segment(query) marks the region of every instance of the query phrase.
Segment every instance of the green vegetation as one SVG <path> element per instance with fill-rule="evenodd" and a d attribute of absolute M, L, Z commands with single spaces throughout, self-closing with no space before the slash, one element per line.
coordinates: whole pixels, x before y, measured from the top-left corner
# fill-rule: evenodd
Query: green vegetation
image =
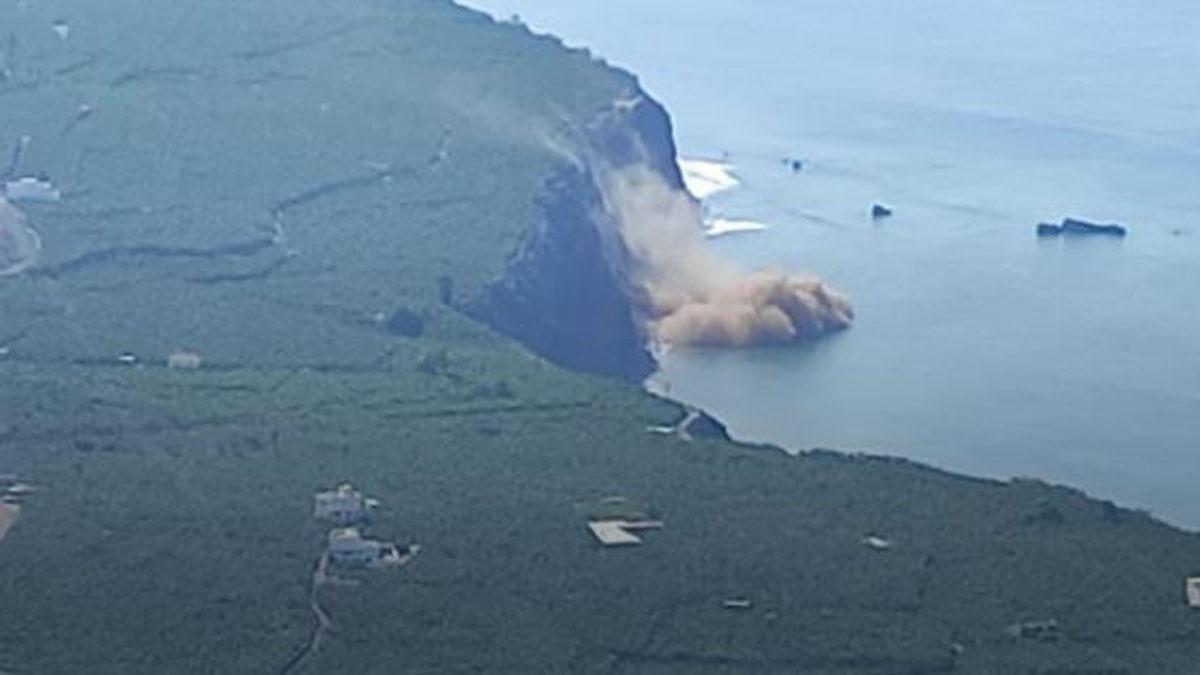
<path fill-rule="evenodd" d="M 384 501 L 374 531 L 383 538 L 423 544 L 422 556 L 403 570 L 368 575 L 362 586 L 320 590 L 335 627 L 306 672 L 491 671 L 737 672 L 810 668 L 817 672 L 923 672 L 956 664 L 961 672 L 1185 672 L 1200 654 L 1200 616 L 1184 608 L 1181 580 L 1195 568 L 1200 541 L 1149 519 L 1034 480 L 1001 484 L 959 478 L 901 462 L 816 453 L 794 458 L 766 450 L 646 434 L 645 426 L 675 419 L 676 408 L 616 383 L 571 375 L 525 359 L 511 366 L 511 397 L 480 396 L 478 383 L 493 374 L 464 367 L 456 378 L 418 373 L 333 373 L 282 371 L 179 372 L 158 368 L 4 365 L 3 410 L 19 410 L 0 435 L 3 463 L 40 486 L 0 551 L 0 664 L 17 672 L 265 672 L 279 667 L 305 642 L 314 622 L 307 606 L 307 583 L 326 529 L 310 517 L 312 493 L 345 479 Z M 667 526 L 638 549 L 602 550 L 584 527 L 609 496 L 627 497 L 631 508 L 663 518 Z M 1056 643 L 1014 643 L 1004 630 L 1012 623 L 1054 618 L 1064 637 Z M 723 599 L 745 596 L 755 603 L 746 613 L 722 609 Z M 865 534 L 885 536 L 895 547 L 881 553 L 862 544 Z"/>
<path fill-rule="evenodd" d="M 904 462 L 819 452 L 790 457 L 772 449 L 646 433 L 646 426 L 676 423 L 683 411 L 630 385 L 557 369 L 455 311 L 454 304 L 496 278 L 540 215 L 537 198 L 548 177 L 568 161 L 550 141 L 558 124 L 579 125 L 634 88 L 633 79 L 545 39 L 433 0 L 150 3 L 47 0 L 5 14 L 4 28 L 18 37 L 0 91 L 0 148 L 32 135 L 22 169 L 47 174 L 66 193 L 62 203 L 22 205 L 46 244 L 40 271 L 0 284 L 0 475 L 15 472 L 38 487 L 0 548 L 0 671 L 16 673 L 274 672 L 303 649 L 316 625 L 307 593 L 327 529 L 311 517 L 313 493 L 347 480 L 383 501 L 372 534 L 423 548 L 411 565 L 318 591 L 334 627 L 297 672 L 977 673 L 1189 673 L 1200 660 L 1200 614 L 1184 607 L 1183 579 L 1200 570 L 1200 538 L 1068 489 L 1029 481 L 973 481 Z M 585 528 L 586 518 L 623 509 L 665 521 L 641 548 L 602 550 Z M 1013 641 L 1011 624 L 1051 619 L 1061 627 L 1057 641 Z M 205 352 L 201 371 L 168 370 L 165 354 L 185 345 Z M 64 42 L 49 27 L 61 17 L 74 27 Z M 893 542 L 886 552 L 862 544 L 868 534 Z M 723 608 L 730 597 L 751 599 L 748 611 Z M 142 358 L 138 366 L 117 363 L 126 350 Z M 95 112 L 74 123 L 81 103 Z"/>

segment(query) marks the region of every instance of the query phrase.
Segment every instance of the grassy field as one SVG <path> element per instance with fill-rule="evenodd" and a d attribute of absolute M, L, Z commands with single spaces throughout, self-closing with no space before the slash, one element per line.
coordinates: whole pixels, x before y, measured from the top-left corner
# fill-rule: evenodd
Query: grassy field
<path fill-rule="evenodd" d="M 335 629 L 306 672 L 735 672 L 809 669 L 815 672 L 1019 672 L 1186 672 L 1200 655 L 1200 616 L 1184 607 L 1182 580 L 1195 570 L 1200 541 L 1147 518 L 1035 481 L 996 483 L 959 478 L 897 461 L 815 453 L 792 458 L 776 451 L 647 434 L 645 426 L 673 422 L 676 408 L 619 384 L 559 372 L 527 359 L 512 367 L 508 390 L 498 397 L 465 368 L 462 376 L 278 371 L 181 372 L 158 368 L 4 365 L 4 410 L 21 410 L 0 436 L 0 461 L 39 486 L 0 552 L 0 667 L 17 672 L 266 672 L 281 667 L 304 643 L 315 622 L 307 605 L 308 579 L 326 530 L 309 516 L 313 492 L 347 479 L 383 501 L 372 532 L 383 538 L 421 544 L 423 552 L 408 568 L 368 575 L 361 586 L 320 590 Z M 666 521 L 639 549 L 601 550 L 585 530 L 586 516 L 598 499 L 625 496 Z M 1011 623 L 1057 619 L 1064 636 L 1053 644 L 1014 642 L 1004 632 Z M 867 534 L 887 538 L 894 547 L 877 552 L 861 542 Z M 721 607 L 734 596 L 753 600 L 746 612 Z"/>
<path fill-rule="evenodd" d="M 370 533 L 423 548 L 411 565 L 317 592 L 334 625 L 318 651 L 289 672 L 875 673 L 1191 673 L 1200 661 L 1200 614 L 1184 606 L 1184 577 L 1200 572 L 1200 537 L 1071 490 L 1034 481 L 982 482 L 899 461 L 822 452 L 789 456 L 775 449 L 647 433 L 682 418 L 682 409 L 628 384 L 556 368 L 457 312 L 443 295 L 470 296 L 496 278 L 542 214 L 537 203 L 546 180 L 572 163 L 558 140 L 637 88 L 632 78 L 558 44 L 434 0 L 227 1 L 186 4 L 47 0 L 4 5 L 2 34 L 12 33 L 0 70 L 0 150 L 31 137 L 18 172 L 44 174 L 65 192 L 59 203 L 21 204 L 46 245 L 37 271 L 0 282 L 0 474 L 15 473 L 37 486 L 0 548 L 0 673 L 276 673 L 295 660 L 317 625 L 309 603 L 311 574 L 328 529 L 311 517 L 313 493 L 348 480 L 383 502 Z M 611 496 L 665 522 L 639 549 L 601 549 L 586 530 L 586 519 Z M 1056 642 L 1013 640 L 1005 630 L 1014 623 L 1052 619 L 1062 628 Z M 167 370 L 164 357 L 181 346 L 203 350 L 206 365 L 198 371 Z M 61 18 L 72 27 L 64 41 L 50 27 Z M 868 535 L 890 541 L 887 551 L 863 544 Z M 749 609 L 724 608 L 730 598 L 750 599 Z M 137 355 L 138 366 L 118 363 L 122 351 Z"/>

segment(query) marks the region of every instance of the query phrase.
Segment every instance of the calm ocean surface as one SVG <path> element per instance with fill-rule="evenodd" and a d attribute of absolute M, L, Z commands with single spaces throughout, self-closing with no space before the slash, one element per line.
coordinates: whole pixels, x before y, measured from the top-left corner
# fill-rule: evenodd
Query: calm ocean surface
<path fill-rule="evenodd" d="M 635 0 L 473 0 L 467 3 L 505 17 L 518 14 L 537 31 L 554 33 L 635 72 L 673 114 L 681 154 L 694 157 L 729 156 L 743 185 L 710 201 L 713 214 L 765 222 L 769 230 L 713 239 L 712 247 L 748 267 L 770 264 L 816 272 L 852 297 L 859 319 L 849 332 L 808 346 L 740 351 L 678 350 L 669 353 L 651 386 L 715 412 L 740 438 L 775 442 L 796 449 L 818 446 L 901 455 L 957 471 L 997 477 L 1028 475 L 1068 484 L 1200 529 L 1200 38 L 1200 4 L 1191 0 L 1056 0 L 805 0 L 695 0 L 689 3 Z M 1037 240 L 1034 224 L 1067 216 L 1122 222 L 1131 228 L 1127 239 Z M 876 200 L 896 207 L 895 217 L 875 225 L 866 214 Z M 796 175 L 781 164 L 784 157 L 803 158 L 805 169 Z"/>

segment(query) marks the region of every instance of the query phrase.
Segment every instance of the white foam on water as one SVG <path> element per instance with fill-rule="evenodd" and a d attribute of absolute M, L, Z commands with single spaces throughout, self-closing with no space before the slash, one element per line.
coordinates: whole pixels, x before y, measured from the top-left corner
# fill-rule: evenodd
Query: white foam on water
<path fill-rule="evenodd" d="M 717 217 L 706 221 L 705 237 L 712 238 L 740 233 L 756 232 L 768 229 L 767 225 L 758 221 Z"/>
<path fill-rule="evenodd" d="M 725 162 L 701 159 L 678 158 L 677 163 L 680 169 L 685 187 L 697 200 L 704 200 L 716 194 L 737 187 L 741 182 L 733 172 L 733 165 Z"/>

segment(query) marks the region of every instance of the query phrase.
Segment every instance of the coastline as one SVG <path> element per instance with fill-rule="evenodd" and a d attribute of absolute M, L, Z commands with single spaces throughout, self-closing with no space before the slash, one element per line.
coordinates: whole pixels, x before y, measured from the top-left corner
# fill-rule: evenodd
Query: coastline
<path fill-rule="evenodd" d="M 9 670 L 64 673 L 275 672 L 313 636 L 310 573 L 329 529 L 311 517 L 315 490 L 352 481 L 394 515 L 371 526 L 388 541 L 421 541 L 421 555 L 399 575 L 363 576 L 361 585 L 322 588 L 321 606 L 338 624 L 304 668 L 316 672 L 575 672 L 669 673 L 836 672 L 1016 672 L 1033 659 L 1045 673 L 1077 665 L 1145 673 L 1147 663 L 1195 664 L 1200 616 L 1180 612 L 1180 580 L 1200 557 L 1200 539 L 1140 514 L 1035 481 L 1005 483 L 957 476 L 902 460 L 817 451 L 782 457 L 775 447 L 730 442 L 714 419 L 644 392 L 632 378 L 591 377 L 576 362 L 557 364 L 465 315 L 462 307 L 483 284 L 521 264 L 501 289 L 535 329 L 637 359 L 635 335 L 587 330 L 629 320 L 593 227 L 594 182 L 507 133 L 458 118 L 436 172 L 419 163 L 385 181 L 356 165 L 292 159 L 282 176 L 260 162 L 297 146 L 288 126 L 304 109 L 317 116 L 328 88 L 345 93 L 335 149 L 374 153 L 390 130 L 397 155 L 425 158 L 449 118 L 427 90 L 451 73 L 470 72 L 518 110 L 522 129 L 541 119 L 518 105 L 592 96 L 569 120 L 585 126 L 596 107 L 628 95 L 631 81 L 553 43 L 430 2 L 388 4 L 394 15 L 360 17 L 364 32 L 285 42 L 298 24 L 336 25 L 348 7 L 280 1 L 256 5 L 243 19 L 263 33 L 235 37 L 248 62 L 212 57 L 209 25 L 173 6 L 128 4 L 152 27 L 178 31 L 165 54 L 192 62 L 215 79 L 162 78 L 158 51 L 134 50 L 129 62 L 76 75 L 102 89 L 124 72 L 153 76 L 116 88 L 142 105 L 96 120 L 131 125 L 130 139 L 141 140 L 149 115 L 199 107 L 205 122 L 176 129 L 182 147 L 206 147 L 202 156 L 155 147 L 155 160 L 179 160 L 193 177 L 184 195 L 173 180 L 136 184 L 152 201 L 195 198 L 202 214 L 220 206 L 225 165 L 249 167 L 234 212 L 274 216 L 283 202 L 294 257 L 280 276 L 258 250 L 140 247 L 148 213 L 125 210 L 109 215 L 103 239 L 85 241 L 47 220 L 50 247 L 119 242 L 123 247 L 55 280 L 55 301 L 72 303 L 72 324 L 9 299 L 13 322 L 30 328 L 0 365 L 0 407 L 12 417 L 0 440 L 0 458 L 55 489 L 0 556 L 0 635 L 13 635 L 0 659 Z M 664 525 L 637 549 L 605 550 L 592 539 L 583 504 L 627 503 Z M 675 186 L 670 119 L 656 106 L 634 105 L 635 123 L 601 130 L 618 158 L 640 138 Z M 67 207 L 94 206 L 121 193 L 105 177 L 145 175 L 147 157 L 115 153 L 95 158 L 95 190 Z M 1015 622 L 1053 617 L 1066 637 L 1052 646 L 1013 642 L 1004 631 Z M 278 132 L 224 149 L 235 158 L 192 171 L 248 120 Z M 56 98 L 71 83 L 18 91 L 0 118 Z M 168 369 L 160 356 L 193 343 L 206 352 L 199 370 Z M 207 218 L 179 218 L 156 242 L 208 236 Z M 214 82 L 253 74 L 256 96 L 215 96 Z M 303 65 L 312 86 L 270 76 Z M 102 142 L 104 129 L 83 127 L 69 141 Z M 66 327 L 87 327 L 86 340 L 56 344 Z M 338 86 L 395 77 L 394 87 Z M 348 62 L 346 53 L 365 44 L 381 48 Z M 307 139 L 314 123 L 303 117 L 293 129 Z M 75 157 L 65 140 L 47 156 Z M 100 18 L 117 5 L 88 6 Z M 239 114 L 219 114 L 232 98 Z M 398 104 L 421 114 L 396 116 Z"/>
<path fill-rule="evenodd" d="M 633 71 L 677 118 L 681 155 L 733 160 L 745 192 L 716 195 L 714 206 L 750 212 L 777 227 L 761 237 L 737 235 L 717 244 L 745 261 L 757 261 L 773 248 L 804 264 L 826 266 L 861 301 L 864 323 L 832 346 L 783 355 L 673 356 L 675 395 L 715 412 L 747 437 L 794 447 L 817 446 L 900 454 L 973 476 L 1037 475 L 1141 508 L 1189 528 L 1200 526 L 1200 505 L 1189 495 L 1200 474 L 1193 457 L 1195 376 L 1200 363 L 1188 337 L 1195 334 L 1198 240 L 1192 225 L 1197 200 L 1184 186 L 1200 168 L 1192 157 L 1178 154 L 1198 127 L 1166 109 L 1133 114 L 1144 87 L 1126 88 L 1113 70 L 1092 68 L 1079 50 L 1088 40 L 1055 10 L 1045 16 L 1074 48 L 1046 61 L 1047 41 L 1020 43 L 1039 22 L 1013 21 L 1013 41 L 956 52 L 995 77 L 968 81 L 953 60 L 923 63 L 914 37 L 919 11 L 894 16 L 895 30 L 877 13 L 779 6 L 755 13 L 813 37 L 859 35 L 832 52 L 770 49 L 744 30 L 727 29 L 740 48 L 681 57 L 694 39 L 737 15 L 733 2 L 719 2 L 680 17 L 668 39 L 641 28 L 666 12 L 630 5 L 623 14 L 590 14 L 593 2 L 562 10 L 539 2 L 490 0 L 499 13 L 516 9 L 537 32 L 555 33 Z M 1143 49 L 1131 49 L 1119 72 L 1140 72 L 1147 85 L 1180 92 L 1181 43 L 1155 39 L 1177 30 L 1143 30 L 1166 15 L 1156 10 L 1113 37 L 1127 48 L 1150 43 L 1177 57 L 1148 79 Z M 1133 225 L 1127 240 L 1035 242 L 1035 222 L 1080 215 Z M 1108 86 L 1083 88 L 1027 103 L 1012 87 L 1043 84 L 1064 71 L 1095 78 Z M 895 50 L 890 82 L 871 80 L 880 47 Z M 1126 11 L 1107 6 L 1076 18 L 1098 30 Z M 1114 276 L 1122 279 L 1124 303 L 1106 303 L 1102 288 Z M 873 223 L 867 214 L 874 202 L 897 206 L 893 219 Z M 1152 119 L 1165 122 L 1157 141 L 1136 132 Z M 963 13 L 952 12 L 942 20 L 971 34 Z M 834 20 L 828 27 L 794 21 L 805 14 Z M 786 155 L 806 160 L 799 173 L 779 164 Z M 1013 66 L 1040 60 L 1048 67 L 1029 70 Z M 1167 95 L 1177 111 L 1187 96 Z M 951 80 L 957 87 L 927 88 Z"/>

